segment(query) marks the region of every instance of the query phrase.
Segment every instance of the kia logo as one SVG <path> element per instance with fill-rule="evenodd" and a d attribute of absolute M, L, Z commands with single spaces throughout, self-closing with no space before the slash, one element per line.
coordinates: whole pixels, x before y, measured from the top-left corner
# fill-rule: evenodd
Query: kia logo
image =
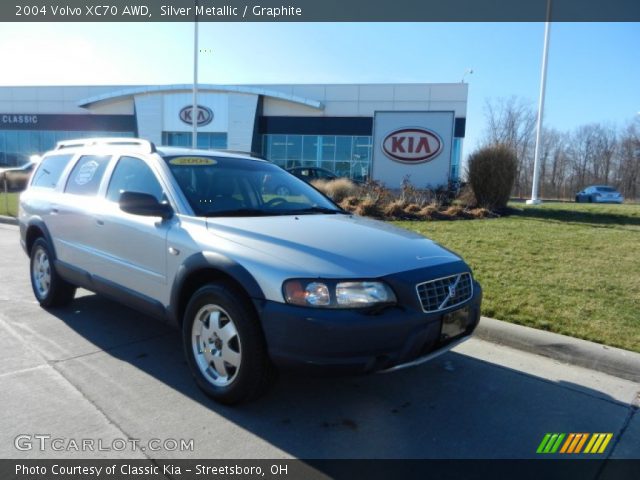
<path fill-rule="evenodd" d="M 197 105 L 197 117 L 196 121 L 198 126 L 203 126 L 209 124 L 213 119 L 214 115 L 211 109 L 203 106 Z M 191 125 L 193 124 L 193 107 L 194 106 L 190 105 L 185 107 L 180 110 L 179 115 L 180 119 L 185 123 Z"/>
<path fill-rule="evenodd" d="M 386 156 L 395 161 L 403 163 L 424 163 L 429 161 L 441 153 L 443 146 L 441 139 L 437 134 L 429 130 L 420 128 L 404 128 L 392 132 L 386 136 L 382 144 L 382 149 Z"/>

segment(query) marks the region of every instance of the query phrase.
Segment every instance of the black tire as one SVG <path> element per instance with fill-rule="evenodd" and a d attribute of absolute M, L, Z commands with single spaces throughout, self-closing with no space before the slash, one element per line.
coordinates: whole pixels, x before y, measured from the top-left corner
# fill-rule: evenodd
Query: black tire
<path fill-rule="evenodd" d="M 581 203 L 581 198 L 580 196 L 576 196 L 575 198 L 575 202 L 577 203 Z"/>
<path fill-rule="evenodd" d="M 248 298 L 229 285 L 221 283 L 206 285 L 197 290 L 192 296 L 188 304 L 183 321 L 183 343 L 186 359 L 197 384 L 209 397 L 223 404 L 234 405 L 255 399 L 264 394 L 275 381 L 276 371 L 268 356 L 265 339 L 256 314 L 250 306 Z M 229 372 L 226 378 L 222 377 L 214 378 L 219 374 L 214 364 L 206 359 L 203 350 L 203 343 L 210 346 L 208 350 L 211 356 L 221 356 L 225 346 L 220 346 L 214 342 L 225 343 L 215 334 L 216 340 L 204 339 L 195 332 L 202 329 L 202 324 L 207 325 L 201 319 L 207 316 L 207 312 L 209 308 L 220 309 L 215 311 L 219 318 L 218 325 L 233 323 L 237 338 L 232 350 L 239 353 L 240 362 L 237 368 L 225 363 L 225 368 Z M 214 383 L 217 381 L 229 383 L 221 385 Z M 200 322 L 200 326 L 194 326 L 194 322 Z M 202 371 L 208 367 L 207 372 Z"/>
<path fill-rule="evenodd" d="M 51 249 L 47 241 L 43 238 L 38 238 L 34 243 L 31 249 L 30 258 L 30 276 L 33 292 L 40 305 L 45 308 L 58 307 L 66 306 L 73 300 L 76 291 L 76 287 L 61 278 L 55 269 Z M 48 287 L 44 289 L 45 281 L 45 275 L 48 275 Z M 42 273 L 43 277 L 37 278 L 38 272 Z"/>
<path fill-rule="evenodd" d="M 588 198 L 588 203 L 593 203 L 593 198 L 594 197 L 590 196 Z"/>

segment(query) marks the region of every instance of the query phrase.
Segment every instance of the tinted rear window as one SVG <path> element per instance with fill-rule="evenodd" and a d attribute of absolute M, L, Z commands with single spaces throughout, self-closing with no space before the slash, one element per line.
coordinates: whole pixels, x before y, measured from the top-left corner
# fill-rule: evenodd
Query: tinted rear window
<path fill-rule="evenodd" d="M 42 160 L 33 177 L 31 185 L 34 186 L 48 188 L 55 188 L 65 168 L 73 156 L 67 153 L 66 155 L 54 155 L 46 157 Z"/>
<path fill-rule="evenodd" d="M 74 167 L 69 176 L 65 190 L 66 193 L 89 196 L 96 195 L 101 181 L 107 165 L 111 157 L 109 156 L 100 156 L 88 155 L 80 158 Z"/>

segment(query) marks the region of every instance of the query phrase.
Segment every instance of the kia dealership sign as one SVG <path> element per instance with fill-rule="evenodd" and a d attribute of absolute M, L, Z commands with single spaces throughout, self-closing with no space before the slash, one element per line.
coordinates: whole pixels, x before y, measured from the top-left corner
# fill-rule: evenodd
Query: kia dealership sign
<path fill-rule="evenodd" d="M 206 107 L 199 105 L 197 107 L 196 121 L 198 126 L 203 126 L 208 125 L 212 121 L 214 116 L 212 110 Z M 188 105 L 190 106 L 186 106 L 180 110 L 179 115 L 180 119 L 186 124 L 193 125 L 193 120 L 194 116 L 193 111 L 193 105 Z"/>
<path fill-rule="evenodd" d="M 442 149 L 442 142 L 436 133 L 427 129 L 421 128 L 403 128 L 390 133 L 384 138 L 382 146 L 383 150 L 387 157 L 398 162 L 412 164 L 428 162 L 439 154 Z"/>
<path fill-rule="evenodd" d="M 372 160 L 372 178 L 383 183 L 390 188 L 399 188 L 407 175 L 412 184 L 419 188 L 433 188 L 449 184 L 454 122 L 454 111 L 387 111 L 389 112 L 375 112 Z"/>

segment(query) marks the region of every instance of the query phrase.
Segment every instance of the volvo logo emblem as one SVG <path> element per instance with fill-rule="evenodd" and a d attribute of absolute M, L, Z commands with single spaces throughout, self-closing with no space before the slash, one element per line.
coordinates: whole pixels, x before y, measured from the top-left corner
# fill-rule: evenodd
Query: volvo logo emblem
<path fill-rule="evenodd" d="M 449 297 L 454 298 L 456 294 L 456 283 L 449 285 Z"/>
<path fill-rule="evenodd" d="M 198 126 L 204 126 L 210 124 L 214 117 L 213 111 L 207 107 L 199 105 L 197 107 L 196 121 Z M 181 121 L 189 125 L 193 125 L 193 105 L 188 105 L 180 110 L 179 115 Z"/>

